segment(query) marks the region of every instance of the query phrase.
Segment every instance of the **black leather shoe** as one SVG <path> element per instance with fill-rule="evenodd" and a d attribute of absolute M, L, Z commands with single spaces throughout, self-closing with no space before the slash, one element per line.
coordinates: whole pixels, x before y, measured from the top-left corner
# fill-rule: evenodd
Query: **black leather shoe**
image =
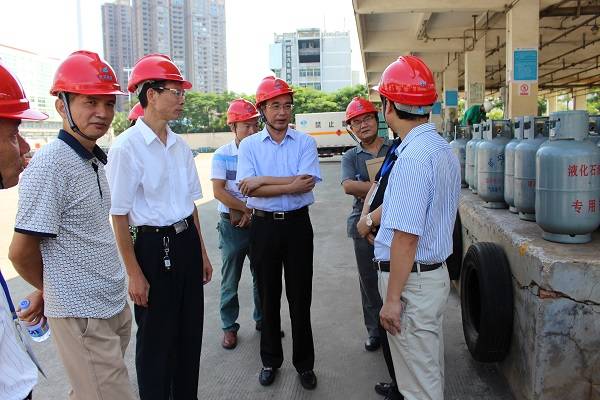
<path fill-rule="evenodd" d="M 256 321 L 255 328 L 257 331 L 261 331 L 262 329 L 262 321 Z M 283 338 L 285 335 L 283 330 L 281 330 L 280 335 Z"/>
<path fill-rule="evenodd" d="M 383 400 L 403 400 L 404 398 L 400 393 L 397 388 L 395 384 L 391 383 L 382 382 L 378 382 L 375 386 L 375 392 L 380 395 L 385 396 Z"/>
<path fill-rule="evenodd" d="M 312 390 L 316 388 L 317 384 L 317 380 L 316 376 L 312 370 L 308 371 L 306 371 L 299 374 L 301 384 L 304 388 L 308 390 Z"/>
<path fill-rule="evenodd" d="M 384 400 L 403 400 L 404 398 L 396 388 L 393 389 L 395 390 L 390 390 L 390 392 L 384 398 Z"/>
<path fill-rule="evenodd" d="M 372 352 L 377 350 L 380 348 L 381 344 L 379 337 L 369 337 L 365 343 L 365 349 L 368 351 Z"/>
<path fill-rule="evenodd" d="M 395 386 L 393 383 L 381 382 L 379 382 L 375 385 L 374 389 L 376 393 L 382 396 L 387 396 L 387 395 L 391 388 Z"/>
<path fill-rule="evenodd" d="M 263 367 L 260 372 L 259 376 L 259 380 L 260 384 L 264 386 L 268 386 L 272 384 L 274 382 L 276 375 L 277 369 L 275 368 L 267 367 Z"/>

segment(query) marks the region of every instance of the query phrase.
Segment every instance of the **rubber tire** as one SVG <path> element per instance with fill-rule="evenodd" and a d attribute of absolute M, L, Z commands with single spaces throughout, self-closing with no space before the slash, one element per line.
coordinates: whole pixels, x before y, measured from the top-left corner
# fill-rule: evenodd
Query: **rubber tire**
<path fill-rule="evenodd" d="M 453 253 L 447 258 L 446 262 L 450 280 L 458 280 L 460 277 L 461 268 L 462 264 L 463 252 L 462 226 L 460 216 L 458 212 L 457 213 L 453 231 Z"/>
<path fill-rule="evenodd" d="M 462 267 L 460 284 L 462 320 L 465 341 L 472 356 L 476 361 L 485 362 L 498 362 L 503 360 L 508 353 L 512 336 L 514 303 L 511 271 L 504 250 L 494 243 L 480 242 L 470 246 L 464 259 Z"/>

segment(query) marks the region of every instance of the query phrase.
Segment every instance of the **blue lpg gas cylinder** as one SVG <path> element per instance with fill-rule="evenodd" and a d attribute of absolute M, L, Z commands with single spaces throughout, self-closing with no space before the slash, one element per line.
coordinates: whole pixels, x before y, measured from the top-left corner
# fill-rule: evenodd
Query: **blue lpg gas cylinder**
<path fill-rule="evenodd" d="M 484 140 L 477 146 L 478 180 L 477 189 L 479 195 L 485 203 L 483 207 L 492 208 L 507 208 L 504 198 L 505 146 L 513 137 L 512 128 L 512 124 L 510 120 L 493 120 L 489 122 L 491 126 L 485 133 Z"/>

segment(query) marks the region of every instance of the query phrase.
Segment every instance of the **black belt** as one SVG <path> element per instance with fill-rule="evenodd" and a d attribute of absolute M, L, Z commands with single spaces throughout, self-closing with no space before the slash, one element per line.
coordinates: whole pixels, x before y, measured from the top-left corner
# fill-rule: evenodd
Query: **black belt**
<path fill-rule="evenodd" d="M 273 212 L 254 209 L 253 214 L 258 217 L 271 219 L 276 220 L 284 220 L 308 214 L 308 205 L 301 208 L 291 211 L 281 211 Z"/>
<path fill-rule="evenodd" d="M 190 227 L 194 226 L 194 222 L 193 215 L 192 215 L 175 223 L 171 225 L 167 226 L 150 226 L 144 225 L 136 227 L 138 233 L 154 233 L 171 234 L 169 233 L 177 234 L 182 232 L 186 230 Z"/>
<path fill-rule="evenodd" d="M 230 214 L 228 213 L 222 213 L 224 212 L 220 213 L 220 216 L 225 219 L 230 220 Z"/>
<path fill-rule="evenodd" d="M 381 261 L 373 260 L 373 268 L 376 270 L 380 270 L 383 272 L 390 272 L 390 261 Z M 435 270 L 441 267 L 444 263 L 436 263 L 434 264 L 419 264 L 421 272 L 427 272 Z M 418 272 L 417 263 L 413 263 L 411 273 Z"/>

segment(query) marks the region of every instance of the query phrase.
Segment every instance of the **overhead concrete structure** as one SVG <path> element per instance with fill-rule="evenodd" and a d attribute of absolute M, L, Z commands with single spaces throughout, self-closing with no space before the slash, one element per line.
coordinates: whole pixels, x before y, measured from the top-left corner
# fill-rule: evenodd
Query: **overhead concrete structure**
<path fill-rule="evenodd" d="M 526 102 L 528 111 L 537 95 L 548 97 L 564 94 L 581 95 L 600 85 L 600 3 L 595 1 L 559 0 L 490 0 L 483 2 L 468 0 L 353 0 L 354 11 L 364 68 L 365 79 L 369 87 L 376 85 L 384 68 L 401 54 L 419 55 L 435 72 L 444 72 L 457 61 L 458 77 L 458 90 L 469 96 L 469 85 L 465 81 L 476 82 L 464 74 L 471 70 L 471 58 L 481 59 L 477 52 L 484 51 L 485 74 L 484 83 L 486 96 L 500 97 L 500 88 L 507 88 L 508 97 L 507 118 L 511 113 L 509 104 L 514 104 L 513 113 L 522 108 L 522 101 Z M 537 46 L 537 81 L 523 88 L 509 76 L 507 85 L 507 59 L 509 68 L 514 57 L 513 51 Z M 508 42 L 509 56 L 505 55 Z M 379 97 L 371 94 L 373 101 Z"/>

